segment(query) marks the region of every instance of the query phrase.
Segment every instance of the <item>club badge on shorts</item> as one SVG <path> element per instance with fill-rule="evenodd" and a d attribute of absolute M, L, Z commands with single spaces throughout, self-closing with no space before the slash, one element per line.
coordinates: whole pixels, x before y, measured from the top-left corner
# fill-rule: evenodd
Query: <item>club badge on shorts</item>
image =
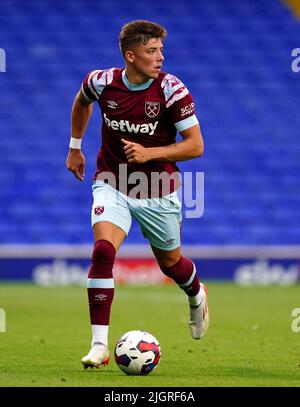
<path fill-rule="evenodd" d="M 160 110 L 160 102 L 145 101 L 145 111 L 146 115 L 150 118 L 154 118 L 155 117 L 159 114 Z"/>
<path fill-rule="evenodd" d="M 94 214 L 97 215 L 101 215 L 104 211 L 104 206 L 98 206 L 94 208 Z"/>

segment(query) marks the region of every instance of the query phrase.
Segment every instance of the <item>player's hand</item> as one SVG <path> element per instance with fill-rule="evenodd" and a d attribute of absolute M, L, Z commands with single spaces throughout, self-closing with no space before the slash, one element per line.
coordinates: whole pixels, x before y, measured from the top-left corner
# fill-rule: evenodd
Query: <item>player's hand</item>
<path fill-rule="evenodd" d="M 147 162 L 149 159 L 147 153 L 147 148 L 146 148 L 139 144 L 124 139 L 120 139 L 124 145 L 124 151 L 126 155 L 126 157 L 129 163 L 133 163 L 140 164 Z"/>
<path fill-rule="evenodd" d="M 69 171 L 73 172 L 73 173 L 78 180 L 83 181 L 84 179 L 84 173 L 85 159 L 83 153 L 78 149 L 74 149 L 70 148 L 66 162 L 66 166 Z"/>

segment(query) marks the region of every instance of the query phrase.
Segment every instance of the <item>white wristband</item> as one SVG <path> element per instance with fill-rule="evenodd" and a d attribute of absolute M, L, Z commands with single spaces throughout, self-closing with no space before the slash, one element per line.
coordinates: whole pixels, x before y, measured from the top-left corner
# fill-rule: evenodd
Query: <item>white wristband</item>
<path fill-rule="evenodd" d="M 71 137 L 69 147 L 75 149 L 81 149 L 81 147 L 82 139 L 79 139 Z"/>

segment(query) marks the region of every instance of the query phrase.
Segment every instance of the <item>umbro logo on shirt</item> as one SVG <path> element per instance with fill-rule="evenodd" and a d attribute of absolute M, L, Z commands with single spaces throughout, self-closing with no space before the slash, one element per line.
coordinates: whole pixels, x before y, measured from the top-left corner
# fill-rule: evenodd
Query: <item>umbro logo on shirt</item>
<path fill-rule="evenodd" d="M 155 131 L 158 124 L 158 121 L 157 121 L 153 123 L 137 124 L 131 123 L 129 121 L 125 120 L 110 120 L 104 112 L 104 118 L 106 125 L 114 130 L 119 131 L 133 133 L 137 134 L 138 133 L 142 133 L 146 134 L 153 135 Z"/>
<path fill-rule="evenodd" d="M 114 101 L 107 101 L 108 105 L 109 108 L 116 109 L 116 108 L 118 104 L 119 103 L 117 103 Z"/>

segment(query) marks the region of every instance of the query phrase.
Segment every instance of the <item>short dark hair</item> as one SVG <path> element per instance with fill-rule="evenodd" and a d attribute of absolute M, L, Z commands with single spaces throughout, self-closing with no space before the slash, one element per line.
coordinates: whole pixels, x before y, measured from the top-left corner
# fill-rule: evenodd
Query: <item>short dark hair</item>
<path fill-rule="evenodd" d="M 134 20 L 124 25 L 120 33 L 119 39 L 119 43 L 120 49 L 123 55 L 125 55 L 125 52 L 133 46 L 143 43 L 145 46 L 148 42 L 150 38 L 159 38 L 163 40 L 166 37 L 167 33 L 166 29 L 162 26 L 156 23 L 145 20 Z"/>

